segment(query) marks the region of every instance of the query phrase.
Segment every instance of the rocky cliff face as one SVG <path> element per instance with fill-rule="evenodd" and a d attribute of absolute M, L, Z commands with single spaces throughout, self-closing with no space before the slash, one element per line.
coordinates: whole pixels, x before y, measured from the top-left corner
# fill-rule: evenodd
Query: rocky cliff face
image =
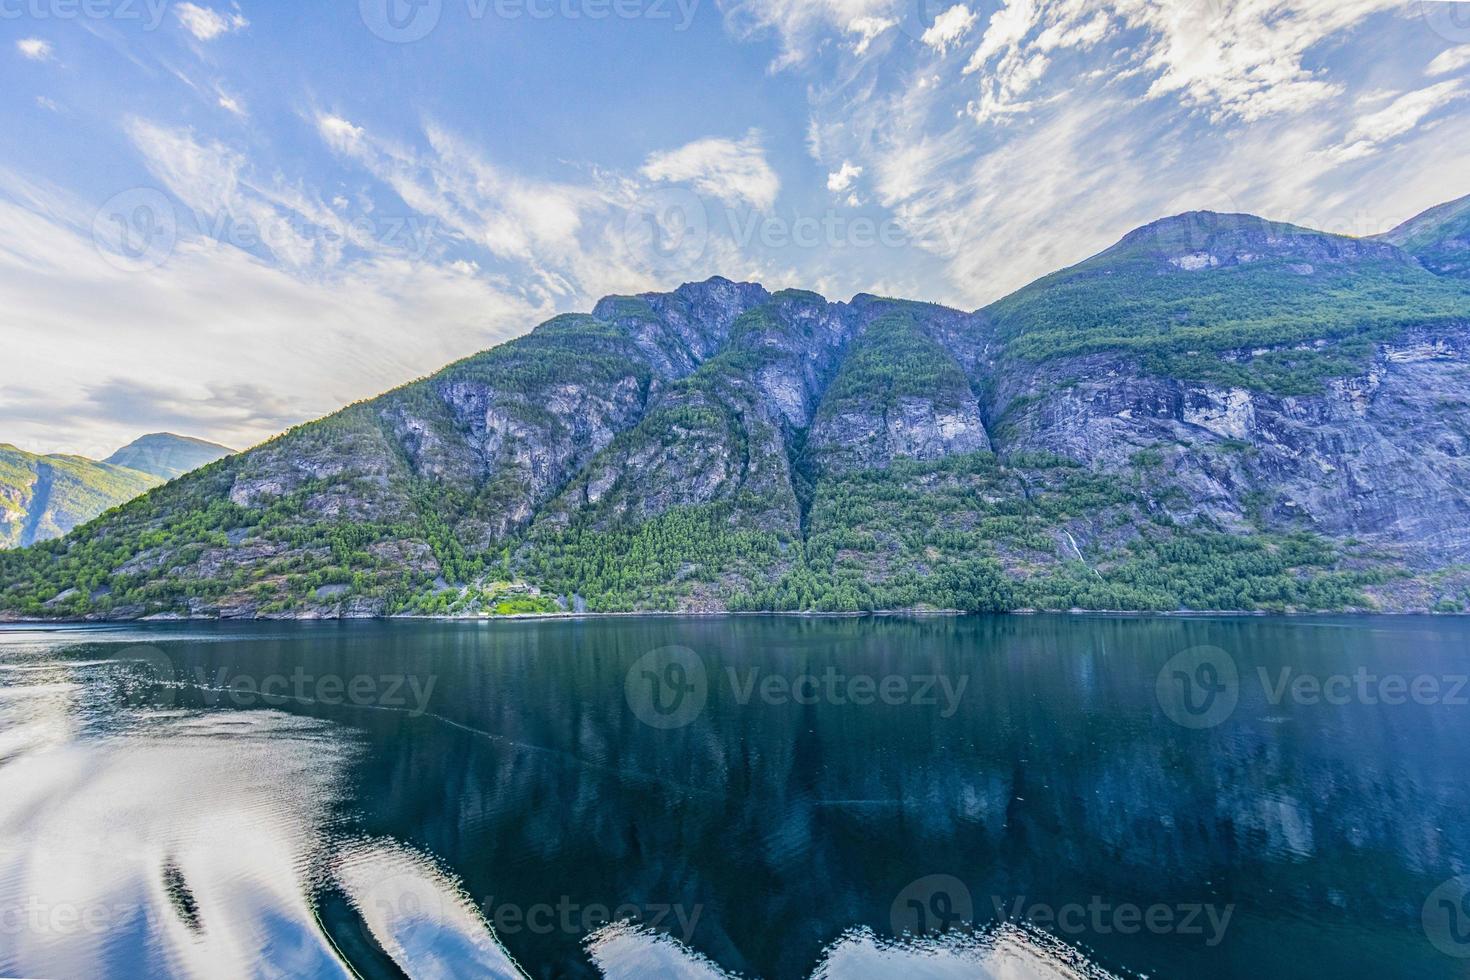
<path fill-rule="evenodd" d="M 717 279 L 662 294 L 606 298 L 588 315 L 560 316 L 521 338 L 181 479 L 52 551 L 0 564 L 0 609 L 58 615 L 332 615 L 576 608 L 1169 607 L 1455 607 L 1470 581 L 1456 570 L 1470 555 L 1470 289 L 1390 242 L 1348 240 L 1241 216 L 1194 213 L 1141 228 L 1104 253 L 975 313 L 861 295 L 847 303 Z"/>
<path fill-rule="evenodd" d="M 1164 509 L 1180 522 L 1202 518 L 1234 531 L 1301 528 L 1332 536 L 1360 538 L 1421 569 L 1470 560 L 1470 328 L 1469 324 L 1411 329 L 1394 341 L 1378 344 L 1360 372 L 1330 381 L 1319 395 L 1291 396 L 1149 376 L 1133 360 L 1104 355 L 1068 359 L 1005 373 L 988 408 L 1001 423 L 1003 445 L 1010 451 L 1054 451 L 1100 470 L 1143 475 Z"/>

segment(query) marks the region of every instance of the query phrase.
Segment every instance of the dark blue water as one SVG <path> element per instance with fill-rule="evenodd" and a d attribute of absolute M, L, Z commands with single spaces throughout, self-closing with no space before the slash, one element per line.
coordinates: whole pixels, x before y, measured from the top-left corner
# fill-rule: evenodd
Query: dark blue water
<path fill-rule="evenodd" d="M 865 976 L 1460 977 L 1470 972 L 1470 763 L 1470 623 L 1457 619 L 1196 619 L 1045 617 L 805 619 L 746 617 L 535 622 L 194 625 L 0 632 L 0 975 L 72 976 L 320 974 L 573 977 Z"/>

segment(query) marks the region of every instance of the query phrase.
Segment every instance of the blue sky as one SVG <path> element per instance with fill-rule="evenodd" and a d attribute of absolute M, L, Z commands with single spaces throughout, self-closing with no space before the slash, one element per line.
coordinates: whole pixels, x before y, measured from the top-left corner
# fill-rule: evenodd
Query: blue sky
<path fill-rule="evenodd" d="M 1433 204 L 1470 193 L 1470 4 L 1438 0 L 743 0 L 365 0 L 178 3 L 165 0 L 0 0 L 0 276 L 5 356 L 0 358 L 0 439 L 34 450 L 103 454 L 143 432 L 166 428 L 242 446 L 523 332 L 555 312 L 586 309 L 603 294 L 663 288 L 715 274 L 816 289 L 837 300 L 865 290 L 976 308 L 1040 275 L 1088 256 L 1148 219 L 1193 208 L 1249 211 L 1346 234 L 1372 235 Z"/>

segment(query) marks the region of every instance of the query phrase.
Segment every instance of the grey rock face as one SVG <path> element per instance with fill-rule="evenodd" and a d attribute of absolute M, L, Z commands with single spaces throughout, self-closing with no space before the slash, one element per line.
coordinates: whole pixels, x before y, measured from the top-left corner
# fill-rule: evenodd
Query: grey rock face
<path fill-rule="evenodd" d="M 1257 523 L 1273 529 L 1308 528 L 1333 537 L 1355 537 L 1391 550 L 1412 566 L 1426 567 L 1470 559 L 1470 326 L 1410 331 L 1393 342 L 1379 345 L 1369 367 L 1360 375 L 1331 382 L 1322 395 L 1288 397 L 1237 389 L 1224 389 L 1142 374 L 1133 362 L 1101 354 L 1004 372 L 991 408 L 1003 452 L 1048 450 L 1100 469 L 1142 473 L 1157 486 L 1172 484 L 1184 492 L 1168 496 L 1165 506 L 1181 521 L 1203 516 L 1228 528 L 1245 529 Z"/>
<path fill-rule="evenodd" d="M 956 354 L 972 362 L 979 345 L 963 329 L 971 320 L 948 310 L 916 304 L 854 303 L 854 310 L 864 321 L 841 372 L 820 405 L 805 448 L 814 465 L 827 472 L 886 467 L 899 457 L 926 460 L 991 449 L 978 401 Z"/>
<path fill-rule="evenodd" d="M 977 405 L 973 400 L 946 408 L 939 405 L 932 398 L 906 397 L 881 411 L 846 411 L 826 417 L 813 432 L 810 443 L 814 453 L 821 453 L 828 468 L 858 469 L 889 466 L 898 456 L 930 461 L 950 455 L 991 449 Z"/>
<path fill-rule="evenodd" d="M 1149 253 L 1160 263 L 1160 271 L 1192 272 L 1246 264 L 1273 257 L 1288 257 L 1294 260 L 1294 271 L 1301 275 L 1313 275 L 1319 268 L 1366 260 L 1382 260 L 1408 264 L 1414 260 L 1389 242 L 1334 236 L 1246 214 L 1224 214 L 1212 212 L 1189 212 L 1148 224 L 1126 235 L 1115 248 Z"/>

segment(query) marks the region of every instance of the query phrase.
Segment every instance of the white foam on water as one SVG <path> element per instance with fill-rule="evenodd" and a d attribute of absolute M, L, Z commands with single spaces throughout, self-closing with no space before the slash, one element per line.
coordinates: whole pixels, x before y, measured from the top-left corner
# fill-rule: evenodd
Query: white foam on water
<path fill-rule="evenodd" d="M 453 980 L 462 976 L 494 980 L 526 980 L 526 976 L 498 940 L 493 931 L 453 879 L 424 855 L 399 844 L 376 840 L 345 847 L 335 866 L 335 879 L 379 945 L 407 975 L 415 980 Z"/>

